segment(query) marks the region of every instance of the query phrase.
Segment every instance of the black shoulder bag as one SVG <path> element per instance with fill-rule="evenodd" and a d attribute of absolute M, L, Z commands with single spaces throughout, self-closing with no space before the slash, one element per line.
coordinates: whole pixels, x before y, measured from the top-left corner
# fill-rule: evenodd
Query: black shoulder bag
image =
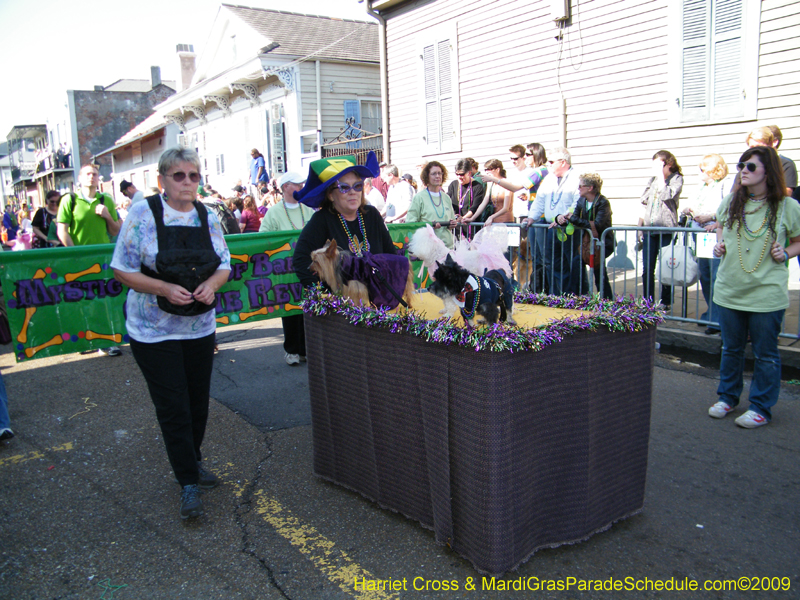
<path fill-rule="evenodd" d="M 155 262 L 156 272 L 142 264 L 141 272 L 148 276 L 181 286 L 190 292 L 194 292 L 196 288 L 214 274 L 221 262 L 213 247 L 208 226 L 208 218 L 205 206 L 197 201 L 192 202 L 201 221 L 201 227 L 183 226 L 165 226 L 161 198 L 158 194 L 147 198 L 148 204 L 154 216 L 158 243 L 158 251 Z M 172 304 L 166 297 L 157 296 L 158 307 L 169 313 L 181 316 L 197 316 L 215 308 L 215 304 L 208 305 L 197 300 L 185 306 Z"/>

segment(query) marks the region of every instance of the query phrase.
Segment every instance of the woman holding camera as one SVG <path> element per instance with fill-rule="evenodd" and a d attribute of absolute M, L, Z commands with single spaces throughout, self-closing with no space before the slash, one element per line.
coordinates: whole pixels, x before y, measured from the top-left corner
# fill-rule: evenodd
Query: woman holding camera
<path fill-rule="evenodd" d="M 638 221 L 638 226 L 657 227 L 678 227 L 677 211 L 683 184 L 683 178 L 681 170 L 674 155 L 667 150 L 661 150 L 653 156 L 652 167 L 653 171 L 645 190 L 641 197 L 641 202 L 644 207 L 644 215 Z M 645 232 L 638 233 L 639 243 L 642 249 L 642 261 L 643 297 L 655 297 L 655 271 L 658 260 L 660 248 L 670 245 L 673 235 L 657 231 L 653 232 Z M 667 308 L 671 307 L 672 287 L 668 285 L 661 285 L 661 303 Z"/>

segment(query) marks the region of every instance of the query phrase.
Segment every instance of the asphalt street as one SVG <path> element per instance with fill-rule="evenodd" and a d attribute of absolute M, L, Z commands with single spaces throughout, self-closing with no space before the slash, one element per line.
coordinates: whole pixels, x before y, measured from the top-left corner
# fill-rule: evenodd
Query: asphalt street
<path fill-rule="evenodd" d="M 210 420 L 204 448 L 205 465 L 219 475 L 223 485 L 204 494 L 205 516 L 187 523 L 178 517 L 179 489 L 172 476 L 144 380 L 126 346 L 120 358 L 93 355 L 67 355 L 16 364 L 10 352 L 0 355 L 15 439 L 0 446 L 0 599 L 259 599 L 326 600 L 555 598 L 559 599 L 678 598 L 687 599 L 800 598 L 800 390 L 785 383 L 771 425 L 754 431 L 737 428 L 731 416 L 719 422 L 706 416 L 715 398 L 717 372 L 659 356 L 656 363 L 645 510 L 582 543 L 539 551 L 516 571 L 486 582 L 465 559 L 436 543 L 432 532 L 349 491 L 314 477 L 306 364 L 291 368 L 284 363 L 279 320 L 236 325 L 218 330 L 220 351 L 215 360 Z M 355 580 L 392 580 L 401 589 L 365 590 L 354 588 Z M 617 581 L 647 590 L 579 590 L 580 580 L 611 587 Z M 683 585 L 696 580 L 698 591 L 656 591 L 654 581 Z M 703 591 L 703 585 L 730 588 L 732 580 L 741 586 L 780 588 L 763 591 Z M 565 591 L 531 590 L 545 580 L 571 584 Z M 397 370 L 390 353 L 373 359 Z M 608 398 L 608 410 L 615 410 L 613 398 Z M 530 589 L 514 590 L 522 582 Z"/>

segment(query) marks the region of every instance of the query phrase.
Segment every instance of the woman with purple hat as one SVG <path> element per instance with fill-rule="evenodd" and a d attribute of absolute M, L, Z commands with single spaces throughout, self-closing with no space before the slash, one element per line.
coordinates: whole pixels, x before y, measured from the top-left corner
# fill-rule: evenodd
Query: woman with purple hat
<path fill-rule="evenodd" d="M 319 282 L 318 277 L 310 271 L 311 253 L 324 246 L 328 240 L 335 239 L 339 247 L 362 257 L 365 253 L 378 254 L 398 254 L 386 226 L 377 209 L 367 203 L 364 194 L 363 178 L 377 176 L 379 171 L 378 163 L 374 153 L 370 151 L 366 165 L 358 165 L 353 155 L 316 160 L 310 164 L 306 185 L 298 192 L 294 192 L 294 197 L 301 203 L 318 210 L 303 228 L 296 245 L 293 260 L 294 270 L 303 286 L 313 285 Z"/>

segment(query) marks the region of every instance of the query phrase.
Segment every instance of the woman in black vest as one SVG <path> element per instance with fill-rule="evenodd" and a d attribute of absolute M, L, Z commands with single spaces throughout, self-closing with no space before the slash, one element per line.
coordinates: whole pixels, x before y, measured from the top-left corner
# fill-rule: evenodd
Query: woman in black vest
<path fill-rule="evenodd" d="M 126 327 L 131 340 L 131 350 L 146 380 L 161 428 L 171 466 L 182 489 L 180 514 L 183 519 L 201 515 L 203 511 L 198 488 L 211 488 L 217 485 L 217 477 L 201 467 L 200 447 L 204 436 L 208 414 L 210 382 L 214 351 L 216 291 L 227 282 L 230 266 L 230 257 L 217 216 L 195 200 L 200 174 L 200 159 L 194 150 L 173 147 L 160 156 L 158 181 L 162 192 L 132 206 L 118 237 L 111 265 L 118 280 L 130 288 L 126 303 Z"/>

